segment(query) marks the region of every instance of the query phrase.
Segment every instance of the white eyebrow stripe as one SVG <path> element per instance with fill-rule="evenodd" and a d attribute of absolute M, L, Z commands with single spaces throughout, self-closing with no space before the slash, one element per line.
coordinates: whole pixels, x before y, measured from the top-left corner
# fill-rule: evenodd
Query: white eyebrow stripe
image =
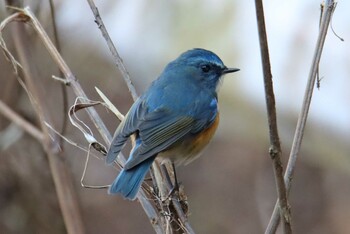
<path fill-rule="evenodd" d="M 223 67 L 223 64 L 215 62 L 212 62 L 213 64 L 219 67 Z"/>
<path fill-rule="evenodd" d="M 201 60 L 204 62 L 212 64 L 219 67 L 223 67 L 225 66 L 221 63 L 220 63 L 217 61 L 205 59 L 206 60 Z"/>

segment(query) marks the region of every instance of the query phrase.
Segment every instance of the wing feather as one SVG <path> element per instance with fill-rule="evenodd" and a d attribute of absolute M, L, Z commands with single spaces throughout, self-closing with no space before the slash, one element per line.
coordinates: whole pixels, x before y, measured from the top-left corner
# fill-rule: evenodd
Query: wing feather
<path fill-rule="evenodd" d="M 140 146 L 135 150 L 133 158 L 129 160 L 125 166 L 126 169 L 129 169 L 137 165 L 150 157 L 151 157 L 164 150 L 173 144 L 191 131 L 193 125 L 194 119 L 188 116 L 182 117 L 172 117 L 166 116 L 154 122 L 154 128 L 148 131 L 144 131 L 140 130 L 140 137 L 142 142 Z M 159 122 L 163 120 L 163 124 Z"/>
<path fill-rule="evenodd" d="M 113 163 L 119 153 L 122 149 L 130 135 L 137 131 L 138 124 L 138 120 L 146 111 L 142 102 L 139 98 L 133 105 L 125 116 L 125 118 L 123 119 L 118 127 L 115 132 L 109 149 L 106 156 L 106 163 L 109 164 Z"/>

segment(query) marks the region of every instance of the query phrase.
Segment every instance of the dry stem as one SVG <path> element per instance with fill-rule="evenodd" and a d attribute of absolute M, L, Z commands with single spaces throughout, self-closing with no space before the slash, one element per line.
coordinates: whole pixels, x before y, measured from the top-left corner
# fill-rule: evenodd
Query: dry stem
<path fill-rule="evenodd" d="M 264 82 L 266 102 L 267 107 L 268 119 L 269 130 L 270 136 L 270 147 L 269 151 L 273 164 L 277 192 L 279 200 L 280 212 L 280 217 L 282 217 L 283 227 L 284 233 L 292 233 L 290 208 L 288 202 L 287 194 L 283 178 L 283 168 L 281 160 L 282 152 L 278 133 L 276 112 L 272 78 L 268 47 L 265 25 L 264 13 L 263 9 L 263 5 L 261 0 L 255 0 L 259 37 L 261 54 L 264 78 Z"/>
<path fill-rule="evenodd" d="M 294 172 L 296 162 L 300 149 L 303 137 L 307 119 L 314 87 L 315 85 L 316 76 L 324 44 L 327 32 L 334 8 L 335 4 L 333 0 L 327 0 L 325 4 L 320 30 L 309 74 L 307 83 L 303 102 L 300 114 L 298 120 L 288 163 L 284 177 L 284 179 L 286 186 L 287 192 L 289 192 Z M 278 200 L 275 205 L 274 210 L 267 228 L 265 234 L 275 233 L 277 229 L 280 219 L 278 215 Z"/>
<path fill-rule="evenodd" d="M 99 13 L 98 9 L 95 5 L 93 0 L 87 0 L 88 3 L 94 15 L 96 23 L 106 41 L 108 47 L 114 59 L 117 66 L 120 71 L 125 82 L 131 94 L 134 101 L 138 98 L 138 96 L 135 88 L 125 67 L 122 60 L 113 43 L 105 26 Z"/>
<path fill-rule="evenodd" d="M 1 113 L 7 118 L 16 124 L 22 129 L 33 137 L 40 142 L 43 142 L 44 138 L 44 136 L 42 132 L 29 122 L 26 120 L 21 116 L 14 111 L 2 101 L 0 99 L 0 113 Z"/>

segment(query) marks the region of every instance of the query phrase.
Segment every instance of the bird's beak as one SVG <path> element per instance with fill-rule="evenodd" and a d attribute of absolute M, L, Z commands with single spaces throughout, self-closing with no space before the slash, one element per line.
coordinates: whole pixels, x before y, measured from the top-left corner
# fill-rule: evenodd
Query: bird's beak
<path fill-rule="evenodd" d="M 224 74 L 236 72 L 240 70 L 241 69 L 235 68 L 229 68 L 225 67 L 222 71 L 222 74 Z"/>

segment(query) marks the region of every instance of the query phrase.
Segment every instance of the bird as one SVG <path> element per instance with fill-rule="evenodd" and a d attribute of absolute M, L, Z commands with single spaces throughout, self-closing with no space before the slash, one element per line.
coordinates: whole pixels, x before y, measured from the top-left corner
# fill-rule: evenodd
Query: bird
<path fill-rule="evenodd" d="M 187 164 L 195 159 L 210 141 L 218 126 L 219 122 L 218 99 L 218 91 L 224 75 L 239 71 L 239 68 L 228 68 L 216 54 L 208 50 L 196 48 L 185 52 L 168 64 L 158 78 L 152 82 L 148 89 L 135 101 L 117 128 L 115 132 L 106 156 L 106 162 L 108 166 L 114 162 L 130 136 L 135 134 L 135 143 L 124 166 L 119 174 L 109 187 L 108 194 L 119 194 L 126 199 L 135 200 L 142 183 L 156 157 L 167 159 L 176 164 Z"/>

